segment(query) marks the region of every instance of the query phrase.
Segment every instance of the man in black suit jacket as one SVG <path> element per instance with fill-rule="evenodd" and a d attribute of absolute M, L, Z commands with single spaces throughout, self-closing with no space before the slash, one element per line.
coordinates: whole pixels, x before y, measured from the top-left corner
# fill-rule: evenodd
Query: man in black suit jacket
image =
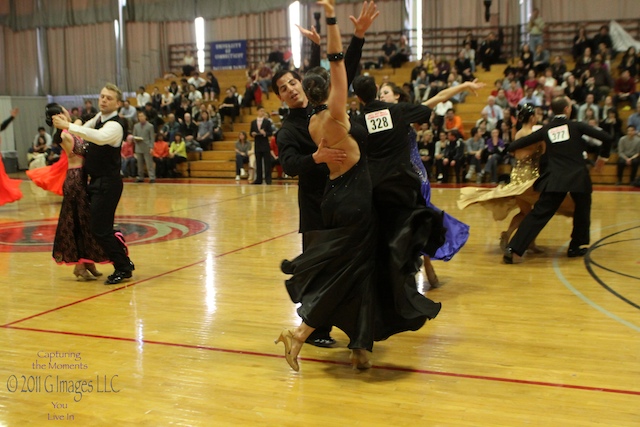
<path fill-rule="evenodd" d="M 506 249 L 503 260 L 510 265 L 516 260 L 515 256 L 522 256 L 526 250 L 555 213 L 569 192 L 575 204 L 573 219 L 573 229 L 567 255 L 571 257 L 584 256 L 588 249 L 580 247 L 589 244 L 590 237 L 589 233 L 592 185 L 588 170 L 582 153 L 586 148 L 586 141 L 581 137 L 585 134 L 602 141 L 596 167 L 600 169 L 608 157 L 613 139 L 609 134 L 584 123 L 569 120 L 571 113 L 571 102 L 565 95 L 553 99 L 551 106 L 555 117 L 546 125 L 537 131 L 510 144 L 507 150 L 514 151 L 543 140 L 546 146 L 545 155 L 548 161 L 534 187 L 541 194 L 532 211 L 526 216 Z"/>
<path fill-rule="evenodd" d="M 271 161 L 269 138 L 273 134 L 272 123 L 266 116 L 265 108 L 261 107 L 258 110 L 258 116 L 255 121 L 251 121 L 250 134 L 254 139 L 254 151 L 256 159 L 256 179 L 253 184 L 257 185 L 262 184 L 263 172 L 266 184 L 271 185 L 272 181 L 271 172 L 272 168 Z"/>

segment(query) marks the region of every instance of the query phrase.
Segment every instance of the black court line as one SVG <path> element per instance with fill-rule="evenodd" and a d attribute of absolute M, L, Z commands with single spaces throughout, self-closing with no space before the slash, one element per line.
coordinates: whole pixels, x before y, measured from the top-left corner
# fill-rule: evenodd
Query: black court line
<path fill-rule="evenodd" d="M 603 266 L 593 261 L 590 254 L 595 250 L 608 245 L 624 242 L 639 240 L 637 239 L 633 239 L 614 241 L 616 242 L 603 243 L 604 241 L 622 233 L 625 233 L 632 230 L 640 228 L 640 226 L 635 226 L 609 235 L 602 238 L 591 246 L 584 258 L 585 265 L 587 270 L 594 280 L 610 293 L 626 303 L 639 310 L 640 310 L 640 304 L 638 304 L 625 297 L 613 289 L 602 280 L 598 276 L 592 267 L 594 266 L 598 267 L 606 271 L 626 277 L 640 280 L 640 277 L 629 275 Z"/>

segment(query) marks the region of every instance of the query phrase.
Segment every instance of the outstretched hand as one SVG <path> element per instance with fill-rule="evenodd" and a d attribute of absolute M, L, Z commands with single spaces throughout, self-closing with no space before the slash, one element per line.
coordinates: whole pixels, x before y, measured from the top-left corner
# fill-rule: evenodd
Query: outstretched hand
<path fill-rule="evenodd" d="M 17 107 L 12 109 L 10 115 L 11 113 L 11 116 L 15 118 L 18 115 L 19 111 L 19 107 L 18 109 Z"/>
<path fill-rule="evenodd" d="M 336 163 L 341 164 L 345 160 L 347 156 L 345 151 L 340 149 L 334 149 L 326 146 L 327 140 L 324 138 L 322 138 L 317 150 L 313 155 L 313 158 L 316 164 L 327 163 Z"/>
<path fill-rule="evenodd" d="M 477 91 L 482 88 L 485 87 L 485 83 L 477 81 L 479 79 L 475 79 L 471 82 L 467 82 L 467 89 L 469 89 L 476 97 L 477 95 Z"/>
<path fill-rule="evenodd" d="M 379 16 L 380 12 L 377 9 L 377 5 L 372 1 L 369 2 L 365 1 L 359 16 L 357 19 L 353 16 L 349 16 L 350 21 L 351 20 L 355 27 L 354 32 L 355 36 L 359 38 L 364 38 L 364 35 L 375 19 Z"/>
<path fill-rule="evenodd" d="M 296 25 L 298 28 L 302 35 L 314 43 L 318 45 L 320 45 L 320 36 L 317 32 L 316 28 L 312 25 L 310 30 L 306 29 L 301 26 L 297 24 Z"/>

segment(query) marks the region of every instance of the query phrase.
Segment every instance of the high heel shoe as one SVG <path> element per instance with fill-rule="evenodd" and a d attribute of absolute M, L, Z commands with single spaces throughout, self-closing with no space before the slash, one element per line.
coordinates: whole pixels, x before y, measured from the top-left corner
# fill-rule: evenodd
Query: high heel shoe
<path fill-rule="evenodd" d="M 371 363 L 365 349 L 352 349 L 350 358 L 353 370 L 363 370 L 368 369 L 372 367 Z"/>
<path fill-rule="evenodd" d="M 85 268 L 95 277 L 99 277 L 103 275 L 103 273 L 99 272 L 96 268 L 95 264 L 89 264 L 85 263 Z"/>
<path fill-rule="evenodd" d="M 283 342 L 285 349 L 285 358 L 287 362 L 294 371 L 299 372 L 299 366 L 297 356 L 292 356 L 291 352 L 293 340 L 295 339 L 291 331 L 286 329 L 281 332 L 280 336 L 273 342 L 276 344 L 279 342 Z"/>
<path fill-rule="evenodd" d="M 83 267 L 78 266 L 80 265 L 76 265 L 74 269 L 73 274 L 76 276 L 77 280 L 82 280 L 86 281 L 91 280 L 95 280 L 95 278 L 89 274 L 89 272 Z"/>

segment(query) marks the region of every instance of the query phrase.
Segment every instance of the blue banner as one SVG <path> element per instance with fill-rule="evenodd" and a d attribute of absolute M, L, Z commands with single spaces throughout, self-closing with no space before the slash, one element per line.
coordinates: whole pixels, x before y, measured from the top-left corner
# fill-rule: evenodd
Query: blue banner
<path fill-rule="evenodd" d="M 247 67 L 246 40 L 235 40 L 237 41 L 211 42 L 211 63 L 213 69 L 243 69 Z"/>

